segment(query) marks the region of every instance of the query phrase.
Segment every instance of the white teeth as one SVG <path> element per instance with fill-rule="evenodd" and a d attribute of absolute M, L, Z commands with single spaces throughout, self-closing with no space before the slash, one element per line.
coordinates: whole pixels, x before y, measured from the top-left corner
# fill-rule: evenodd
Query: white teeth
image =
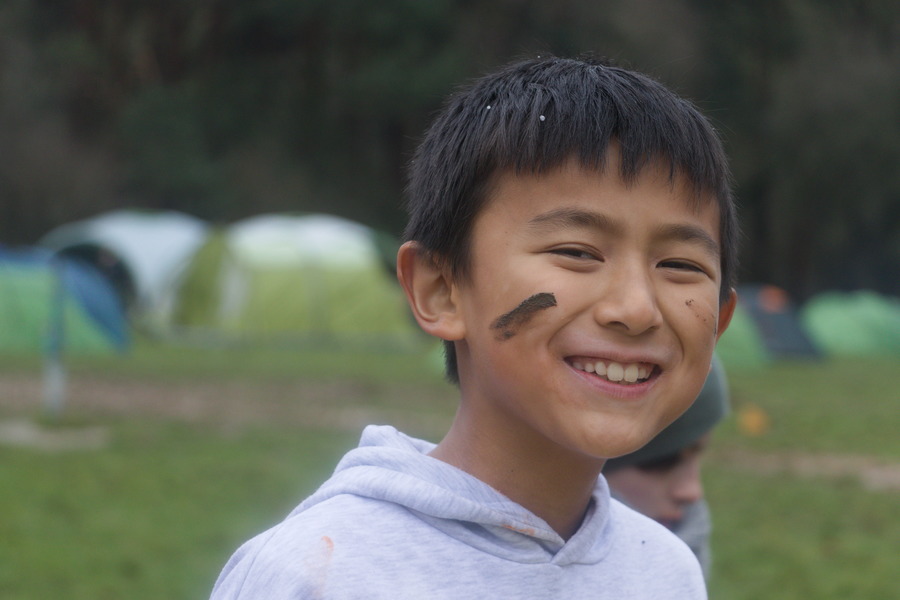
<path fill-rule="evenodd" d="M 606 376 L 610 381 L 617 382 L 621 381 L 624 377 L 624 369 L 622 365 L 618 363 L 613 362 L 608 365 L 607 370 L 607 374 Z"/>
<path fill-rule="evenodd" d="M 597 361 L 595 362 L 572 362 L 573 368 L 589 373 L 595 373 L 613 382 L 618 382 L 635 383 L 649 378 L 654 368 L 645 364 L 635 363 L 624 364 L 615 362 L 609 362 Z"/>
<path fill-rule="evenodd" d="M 638 366 L 635 364 L 629 364 L 624 370 L 624 380 L 628 382 L 633 383 L 637 381 L 638 377 Z"/>

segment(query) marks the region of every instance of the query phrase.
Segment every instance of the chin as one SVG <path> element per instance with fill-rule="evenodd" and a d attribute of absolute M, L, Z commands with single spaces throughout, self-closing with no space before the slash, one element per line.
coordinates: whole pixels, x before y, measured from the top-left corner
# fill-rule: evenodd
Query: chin
<path fill-rule="evenodd" d="M 594 457 L 605 460 L 616 458 L 629 454 L 637 450 L 646 444 L 652 438 L 642 439 L 637 441 L 631 440 L 612 441 L 607 439 L 601 444 L 594 444 L 589 454 Z"/>
<path fill-rule="evenodd" d="M 665 428 L 668 422 L 656 428 L 633 431 L 628 435 L 612 436 L 606 436 L 598 446 L 602 446 L 602 452 L 601 456 L 605 459 L 611 459 L 626 455 L 636 451 L 645 445 L 656 436 L 658 432 Z"/>

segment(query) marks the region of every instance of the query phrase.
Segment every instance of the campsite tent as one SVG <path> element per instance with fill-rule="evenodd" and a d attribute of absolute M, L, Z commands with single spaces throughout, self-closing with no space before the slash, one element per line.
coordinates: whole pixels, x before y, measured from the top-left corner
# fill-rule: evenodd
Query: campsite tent
<path fill-rule="evenodd" d="M 738 305 L 729 327 L 722 336 L 717 346 L 717 351 L 726 367 L 733 368 L 756 367 L 778 359 L 810 359 L 819 357 L 821 353 L 811 340 L 799 318 L 799 314 L 794 304 L 785 291 L 773 285 L 745 285 L 738 288 Z"/>
<path fill-rule="evenodd" d="M 803 306 L 802 319 L 812 338 L 827 354 L 835 356 L 900 356 L 900 300 L 868 291 L 857 291 L 850 293 L 831 292 L 817 295 Z"/>
<path fill-rule="evenodd" d="M 75 257 L 93 265 L 112 281 L 123 300 L 136 315 L 149 320 L 158 319 L 167 312 L 172 288 L 179 273 L 206 238 L 208 225 L 199 219 L 174 211 L 154 211 L 118 210 L 57 227 L 42 238 L 40 244 L 66 256 Z"/>
<path fill-rule="evenodd" d="M 178 286 L 171 323 L 180 332 L 228 339 L 332 342 L 374 345 L 383 348 L 417 339 L 419 335 L 407 308 L 402 292 L 388 266 L 389 261 L 380 249 L 384 244 L 383 235 L 361 224 L 329 215 L 302 215 L 268 214 L 247 219 L 211 234 L 204 245 L 195 255 Z"/>
<path fill-rule="evenodd" d="M 106 353 L 123 350 L 128 346 L 127 324 L 121 302 L 109 282 L 92 267 L 72 259 L 55 258 L 49 250 L 32 248 L 18 250 L 0 249 L 0 352 L 11 354 L 38 354 L 54 349 L 69 353 Z"/>

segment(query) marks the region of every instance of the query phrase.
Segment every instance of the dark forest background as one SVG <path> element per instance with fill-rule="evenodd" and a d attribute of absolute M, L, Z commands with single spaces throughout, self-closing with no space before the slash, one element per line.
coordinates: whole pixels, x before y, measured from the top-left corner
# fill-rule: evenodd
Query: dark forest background
<path fill-rule="evenodd" d="M 398 234 L 402 227 L 403 168 L 430 117 L 453 87 L 513 58 L 546 52 L 568 55 L 590 52 L 649 73 L 696 102 L 722 132 L 732 159 L 744 230 L 741 280 L 775 283 L 801 299 L 822 290 L 867 288 L 900 296 L 900 4 L 894 0 L 378 0 L 0 0 L 0 243 L 29 245 L 57 224 L 123 206 L 178 209 L 216 223 L 270 211 L 328 211 Z"/>

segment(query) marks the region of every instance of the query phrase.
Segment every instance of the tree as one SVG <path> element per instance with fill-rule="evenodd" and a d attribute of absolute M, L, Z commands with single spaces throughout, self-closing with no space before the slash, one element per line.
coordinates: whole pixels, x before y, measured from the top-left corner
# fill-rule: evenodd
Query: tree
<path fill-rule="evenodd" d="M 900 146 L 900 50 L 900 4 L 886 0 L 766 0 L 739 2 L 708 0 L 429 0 L 265 0 L 74 1 L 18 0 L 0 8 L 4 52 L 0 57 L 0 183 L 5 191 L 0 227 L 4 240 L 33 240 L 54 224 L 120 204 L 181 209 L 211 220 L 225 221 L 265 211 L 329 211 L 399 233 L 404 167 L 433 112 L 454 86 L 513 58 L 547 52 L 568 55 L 591 52 L 646 71 L 693 99 L 723 132 L 732 162 L 744 229 L 742 280 L 777 283 L 801 298 L 828 287 L 868 287 L 899 294 L 900 249 L 898 213 Z"/>

